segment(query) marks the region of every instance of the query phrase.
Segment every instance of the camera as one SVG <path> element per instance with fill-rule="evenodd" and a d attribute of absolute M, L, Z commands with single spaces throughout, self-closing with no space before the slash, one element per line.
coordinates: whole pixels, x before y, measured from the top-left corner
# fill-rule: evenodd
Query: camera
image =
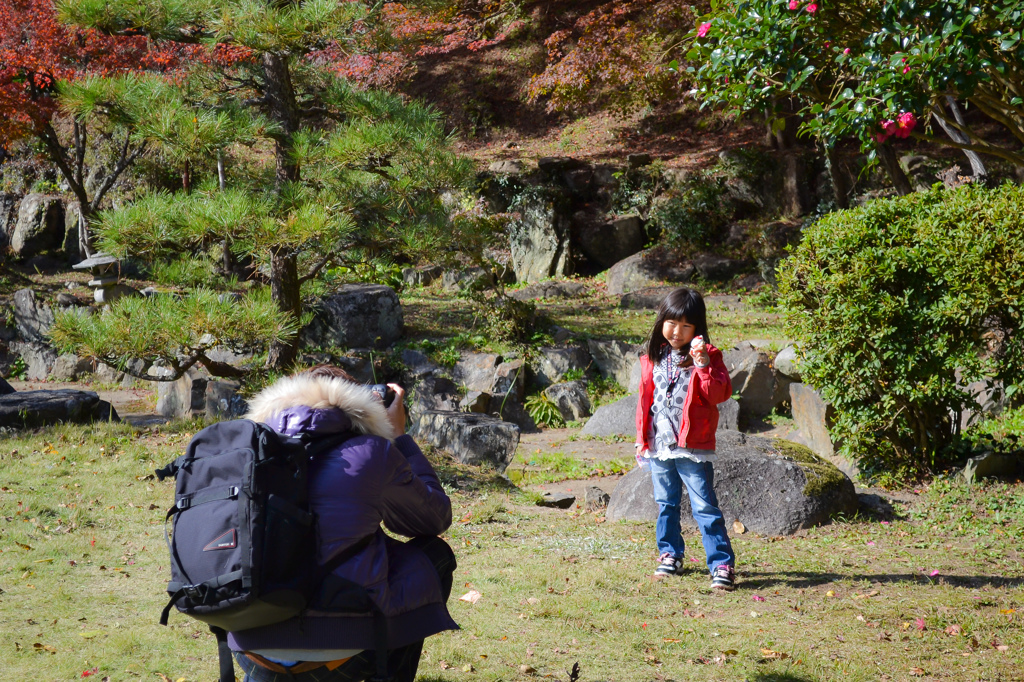
<path fill-rule="evenodd" d="M 377 396 L 382 402 L 385 408 L 390 407 L 396 396 L 396 392 L 385 384 L 374 384 L 370 386 L 371 392 Z"/>

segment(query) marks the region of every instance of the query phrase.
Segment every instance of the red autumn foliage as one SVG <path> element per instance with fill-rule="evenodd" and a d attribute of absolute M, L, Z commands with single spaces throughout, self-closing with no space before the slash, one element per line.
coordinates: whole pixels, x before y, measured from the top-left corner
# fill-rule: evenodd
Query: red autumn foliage
<path fill-rule="evenodd" d="M 219 45 L 211 51 L 201 46 L 158 43 L 141 36 L 110 36 L 95 30 L 72 27 L 61 23 L 56 15 L 52 0 L 0 0 L 0 147 L 28 135 L 39 134 L 57 112 L 56 89 L 58 81 L 72 81 L 87 76 L 105 76 L 144 71 L 170 74 L 196 60 L 226 65 L 252 57 L 246 49 L 233 46 Z"/>

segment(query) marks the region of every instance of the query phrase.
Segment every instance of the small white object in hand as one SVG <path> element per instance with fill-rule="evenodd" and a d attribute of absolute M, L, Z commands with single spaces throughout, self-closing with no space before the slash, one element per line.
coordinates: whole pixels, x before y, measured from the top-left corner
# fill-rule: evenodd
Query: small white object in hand
<path fill-rule="evenodd" d="M 690 346 L 691 350 L 702 350 L 705 346 L 704 340 L 702 336 L 695 336 L 691 341 Z"/>

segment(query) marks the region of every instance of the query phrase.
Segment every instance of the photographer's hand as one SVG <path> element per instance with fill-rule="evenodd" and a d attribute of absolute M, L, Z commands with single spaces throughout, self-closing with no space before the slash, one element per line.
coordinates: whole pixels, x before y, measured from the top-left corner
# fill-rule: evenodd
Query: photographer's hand
<path fill-rule="evenodd" d="M 387 413 L 388 419 L 393 428 L 396 437 L 405 434 L 406 430 L 406 410 L 404 404 L 404 399 L 405 391 L 400 385 L 392 383 L 387 385 L 395 392 L 395 397 L 391 404 L 387 409 Z"/>

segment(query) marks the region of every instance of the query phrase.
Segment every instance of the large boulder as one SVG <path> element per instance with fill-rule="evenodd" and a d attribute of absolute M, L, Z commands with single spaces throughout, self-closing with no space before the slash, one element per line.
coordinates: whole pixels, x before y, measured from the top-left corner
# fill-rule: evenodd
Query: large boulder
<path fill-rule="evenodd" d="M 555 299 L 577 298 L 587 293 L 587 287 L 583 283 L 570 280 L 551 280 L 535 283 L 511 292 L 510 297 L 522 301 L 528 301 L 540 298 Z"/>
<path fill-rule="evenodd" d="M 535 384 L 542 388 L 563 380 L 566 374 L 572 371 L 586 371 L 591 362 L 591 356 L 587 348 L 580 346 L 568 346 L 564 347 L 543 347 L 538 350 L 535 364 L 532 366 Z"/>
<path fill-rule="evenodd" d="M 93 362 L 88 359 L 80 357 L 74 354 L 64 354 L 57 357 L 50 372 L 49 379 L 56 381 L 74 381 L 86 374 L 92 373 L 93 369 Z"/>
<path fill-rule="evenodd" d="M 730 373 L 734 392 L 740 395 L 740 410 L 744 417 L 768 415 L 780 401 L 776 399 L 776 378 L 769 356 L 762 352 L 755 352 L 747 355 Z"/>
<path fill-rule="evenodd" d="M 2 377 L 0 377 L 0 395 L 6 395 L 17 391 Z"/>
<path fill-rule="evenodd" d="M 401 337 L 403 330 L 403 313 L 397 294 L 391 287 L 371 284 L 351 284 L 340 287 L 338 291 L 320 301 L 313 320 L 304 330 L 304 340 L 310 346 L 335 346 L 352 348 L 383 347 L 389 346 Z"/>
<path fill-rule="evenodd" d="M 469 391 L 490 392 L 494 380 L 495 372 L 502 361 L 501 355 L 487 353 L 463 352 L 452 369 L 452 377 Z"/>
<path fill-rule="evenodd" d="M 802 376 L 799 367 L 799 359 L 794 346 L 788 346 L 777 354 L 774 360 L 774 367 L 777 373 L 797 382 L 802 381 Z"/>
<path fill-rule="evenodd" d="M 211 379 L 195 369 L 191 369 L 175 381 L 162 381 L 157 383 L 157 398 L 156 413 L 168 418 L 189 418 L 206 413 L 206 391 Z"/>
<path fill-rule="evenodd" d="M 696 271 L 693 265 L 680 259 L 678 255 L 664 248 L 653 248 L 632 255 L 615 263 L 607 272 L 607 290 L 609 294 L 618 295 L 662 284 L 666 282 L 677 283 L 690 281 Z"/>
<path fill-rule="evenodd" d="M 734 259 L 713 254 L 700 254 L 693 259 L 694 266 L 702 278 L 709 281 L 722 281 L 730 279 L 735 275 L 753 266 L 753 262 Z"/>
<path fill-rule="evenodd" d="M 10 238 L 10 250 L 16 258 L 26 259 L 44 252 L 61 249 L 64 241 L 64 210 L 60 197 L 41 194 L 27 194 L 21 202 L 17 220 Z"/>
<path fill-rule="evenodd" d="M 63 423 L 90 423 L 96 421 L 120 421 L 115 409 L 107 402 L 100 399 L 97 393 L 93 392 L 65 389 L 52 390 L 22 391 L 0 396 L 0 427 L 23 428 L 32 428 Z"/>
<path fill-rule="evenodd" d="M 16 327 L 22 339 L 31 342 L 48 343 L 48 332 L 54 322 L 54 315 L 50 306 L 40 299 L 33 290 L 27 288 L 16 291 L 13 296 L 13 314 Z"/>
<path fill-rule="evenodd" d="M 564 214 L 561 201 L 556 198 L 539 195 L 523 202 L 516 210 L 520 217 L 510 225 L 510 246 L 512 266 L 518 281 L 530 283 L 553 277 L 563 276 L 571 273 L 571 252 L 569 222 Z"/>
<path fill-rule="evenodd" d="M 425 265 L 423 266 L 402 268 L 402 274 L 403 282 L 408 286 L 427 286 L 443 275 L 443 267 L 436 265 Z"/>
<path fill-rule="evenodd" d="M 797 382 L 789 384 L 789 391 L 794 422 L 801 437 L 815 453 L 831 462 L 851 478 L 857 478 L 860 474 L 860 469 L 855 463 L 851 462 L 838 453 L 829 430 L 835 415 L 835 411 L 832 405 L 826 402 L 816 390 L 806 384 Z"/>
<path fill-rule="evenodd" d="M 248 403 L 239 393 L 241 387 L 239 382 L 227 380 L 211 380 L 206 383 L 204 401 L 205 413 L 208 419 L 215 420 L 224 420 L 240 418 L 248 412 Z"/>
<path fill-rule="evenodd" d="M 643 248 L 646 239 L 646 235 L 643 224 L 639 216 L 633 215 L 624 216 L 610 220 L 594 220 L 594 216 L 584 210 L 574 215 L 574 236 L 580 252 L 593 264 L 602 270 L 610 267 L 623 258 L 640 252 Z"/>
<path fill-rule="evenodd" d="M 616 340 L 602 341 L 591 339 L 588 342 L 588 348 L 600 374 L 607 378 L 612 378 L 622 386 L 629 385 L 631 370 L 637 358 L 635 345 Z"/>
<path fill-rule="evenodd" d="M 631 394 L 609 404 L 604 405 L 598 408 L 584 426 L 579 434 L 603 437 L 607 436 L 620 435 L 632 438 L 636 436 L 636 415 L 638 399 L 638 394 Z M 730 399 L 718 405 L 719 413 L 719 420 L 718 431 L 737 429 L 739 409 L 737 401 Z"/>
<path fill-rule="evenodd" d="M 676 287 L 672 286 L 657 286 L 653 287 L 648 287 L 623 294 L 619 304 L 621 308 L 632 309 L 655 310 L 659 309 L 666 296 L 673 291 Z"/>
<path fill-rule="evenodd" d="M 420 414 L 415 420 L 412 432 L 419 442 L 432 445 L 450 454 L 461 463 L 473 465 L 490 465 L 502 473 L 513 459 L 520 437 L 520 426 L 481 414 L 441 411 L 427 411 Z"/>
<path fill-rule="evenodd" d="M 20 355 L 26 368 L 25 377 L 30 380 L 37 381 L 45 380 L 50 374 L 57 360 L 57 352 L 46 343 L 30 341 L 31 342 L 14 342 L 10 344 L 10 348 L 15 354 Z"/>
<path fill-rule="evenodd" d="M 409 404 L 410 417 L 414 422 L 420 414 L 431 411 L 458 411 L 460 402 L 459 387 L 451 379 L 441 376 L 427 375 L 412 387 L 412 394 Z"/>
<path fill-rule="evenodd" d="M 578 381 L 569 382 L 553 384 L 544 390 L 544 394 L 556 404 L 562 417 L 566 421 L 580 421 L 592 415 L 590 400 L 583 383 Z"/>
<path fill-rule="evenodd" d="M 844 473 L 803 446 L 788 441 L 751 436 L 732 430 L 717 433 L 717 456 L 714 462 L 714 488 L 728 528 L 735 521 L 740 521 L 749 531 L 768 536 L 790 535 L 799 530 L 827 523 L 834 514 L 853 514 L 857 509 L 857 498 L 853 484 Z M 654 521 L 658 514 L 649 469 L 638 467 L 619 480 L 611 497 L 607 513 L 608 521 L 626 520 Z M 681 520 L 694 526 L 687 495 L 682 495 Z"/>

